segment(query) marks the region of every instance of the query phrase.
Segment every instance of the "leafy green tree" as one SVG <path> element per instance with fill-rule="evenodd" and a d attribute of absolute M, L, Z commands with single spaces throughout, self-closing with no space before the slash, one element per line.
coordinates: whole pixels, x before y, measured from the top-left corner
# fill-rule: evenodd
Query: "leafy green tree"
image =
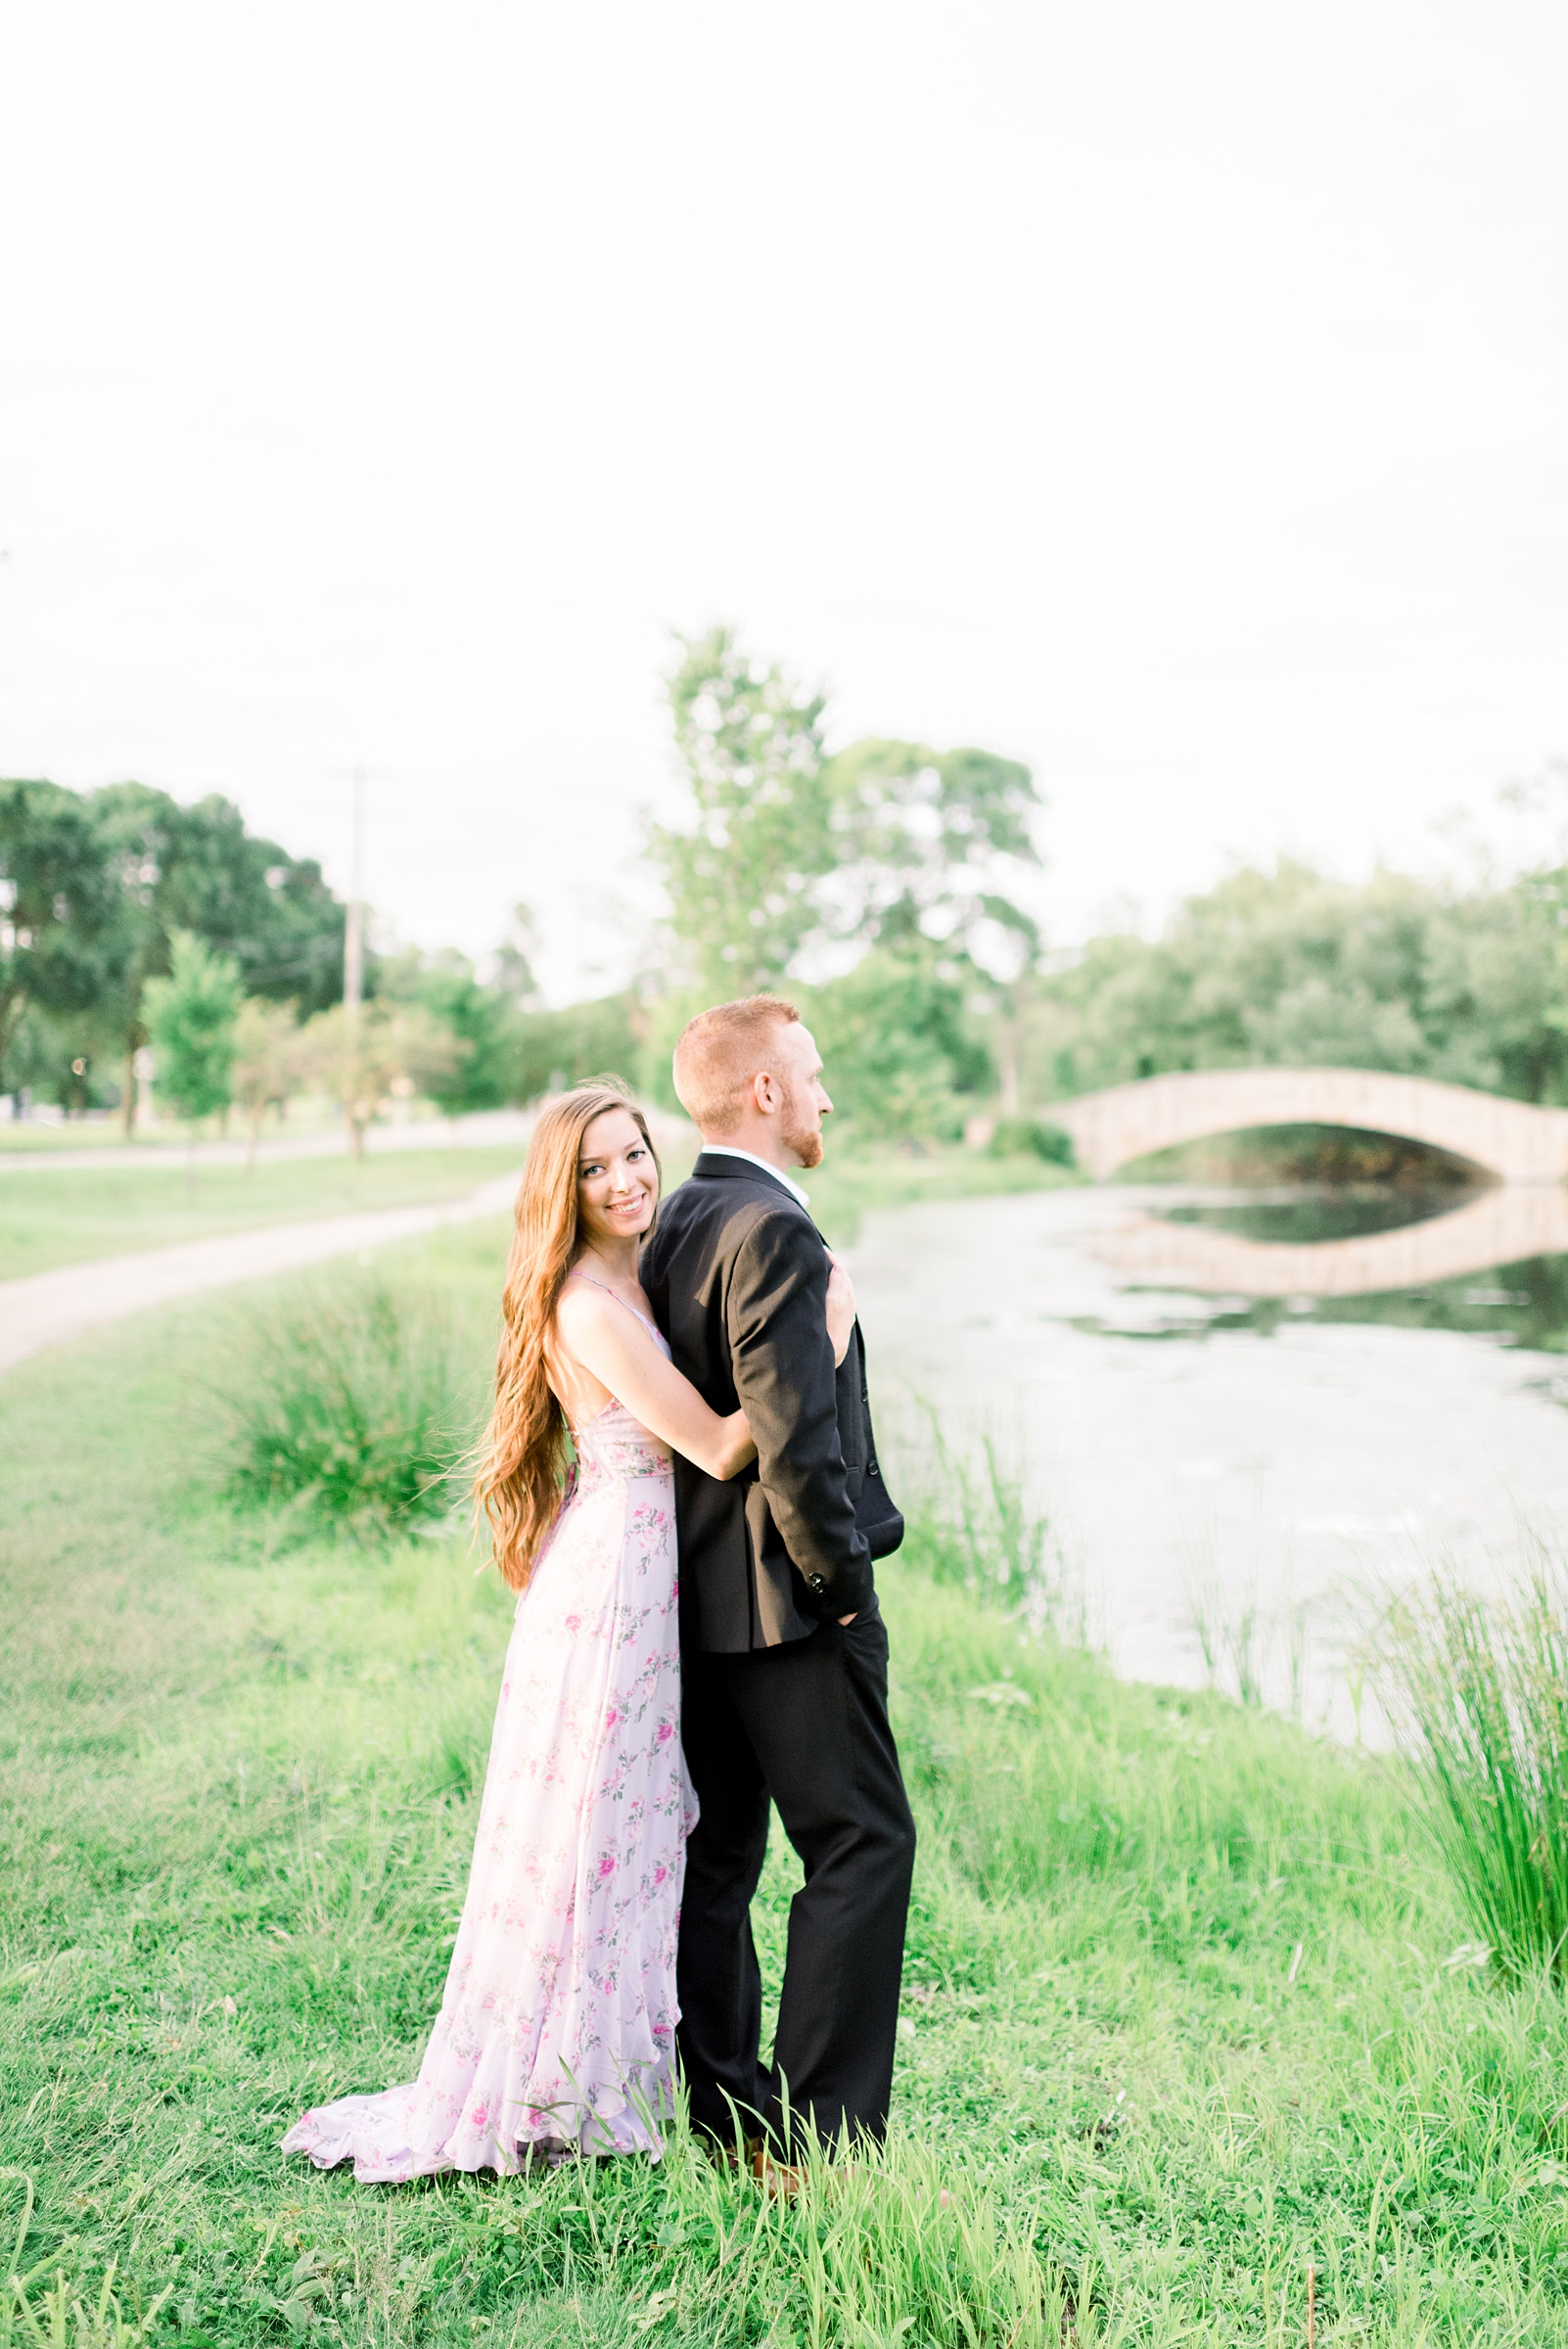
<path fill-rule="evenodd" d="M 246 998 L 240 1008 L 234 1031 L 233 1098 L 246 1119 L 249 1166 L 254 1165 L 256 1144 L 267 1108 L 276 1106 L 282 1111 L 301 1078 L 300 1031 L 291 1008 L 254 995 Z"/>
<path fill-rule="evenodd" d="M 1030 770 L 1022 763 L 969 746 L 943 752 L 905 741 L 867 738 L 852 744 L 828 761 L 823 772 L 832 805 L 836 869 L 819 894 L 829 924 L 840 935 L 878 944 L 924 936 L 1009 979 L 1038 954 L 1039 941 L 1034 920 L 1005 893 L 1004 884 L 1015 887 L 1022 867 L 1039 863 L 1031 824 L 1040 803 Z"/>
<path fill-rule="evenodd" d="M 237 1021 L 244 993 L 238 965 L 231 957 L 213 954 L 192 932 L 176 932 L 171 941 L 170 974 L 150 979 L 144 990 L 146 1015 L 156 1056 L 156 1081 L 160 1091 L 170 1100 L 189 1127 L 229 1105 Z"/>
<path fill-rule="evenodd" d="M 1269 871 L 1246 867 L 1183 904 L 1155 942 L 1115 934 L 1091 941 L 1069 968 L 1034 985 L 1024 1020 L 1025 1092 L 1037 1103 L 1169 1070 L 1256 1065 L 1337 1065 L 1421 1074 L 1539 1102 L 1568 1100 L 1568 872 L 1534 873 L 1510 884 L 1460 891 L 1382 870 L 1357 886 L 1284 858 Z"/>
<path fill-rule="evenodd" d="M 100 846 L 80 797 L 47 781 L 0 781 L 0 1090 L 8 1079 L 7 1059 L 30 1006 L 50 1015 L 80 1016 L 92 1005 L 102 977 L 101 947 L 112 909 L 111 889 Z"/>
<path fill-rule="evenodd" d="M 431 1095 L 434 1086 L 449 1079 L 462 1055 L 458 1040 L 420 1004 L 377 996 L 350 1011 L 342 1003 L 315 1015 L 300 1032 L 300 1070 L 342 1107 L 355 1160 L 362 1158 L 365 1132 L 398 1096 Z"/>
<path fill-rule="evenodd" d="M 815 887 L 835 862 L 829 797 L 823 778 L 822 695 L 805 693 L 778 666 L 753 660 L 726 626 L 681 641 L 682 658 L 668 681 L 677 754 L 692 796 L 689 823 L 652 827 L 651 850 L 670 901 L 672 927 L 686 965 L 709 998 L 736 996 L 777 985 L 819 921 Z"/>
<path fill-rule="evenodd" d="M 414 995 L 434 1021 L 453 1037 L 457 1049 L 447 1070 L 431 1076 L 426 1088 L 429 1096 L 448 1118 L 500 1107 L 506 1097 L 508 1029 L 512 1023 L 507 1002 L 498 990 L 481 985 L 468 958 L 448 950 L 421 966 L 414 983 Z"/>
<path fill-rule="evenodd" d="M 644 1058 L 647 1015 L 630 990 L 559 1009 L 524 1012 L 512 1025 L 506 1041 L 504 1097 L 523 1103 L 603 1072 L 614 1072 L 635 1082 Z M 669 1049 L 665 1049 L 653 1075 L 668 1079 Z M 678 1107 L 669 1091 L 669 1106 Z"/>
<path fill-rule="evenodd" d="M 248 834 L 238 808 L 217 795 L 184 807 L 166 794 L 130 781 L 102 788 L 84 802 L 113 884 L 113 909 L 102 944 L 97 1014 L 124 1063 L 122 1094 L 127 1130 L 134 1108 L 134 1052 L 148 1039 L 142 993 L 150 979 L 169 972 L 173 932 L 188 930 L 236 962 L 247 990 L 276 1000 L 296 1000 L 307 1014 L 342 997 L 345 909 L 327 888 L 314 861 L 293 859 L 275 843 Z"/>
<path fill-rule="evenodd" d="M 994 1081 L 992 1054 L 974 1033 L 966 1016 L 964 971 L 930 942 L 917 937 L 872 949 L 846 975 L 814 990 L 802 1004 L 825 1062 L 825 1078 L 837 1111 L 859 1136 L 954 1139 L 961 1132 L 964 1117 Z"/>

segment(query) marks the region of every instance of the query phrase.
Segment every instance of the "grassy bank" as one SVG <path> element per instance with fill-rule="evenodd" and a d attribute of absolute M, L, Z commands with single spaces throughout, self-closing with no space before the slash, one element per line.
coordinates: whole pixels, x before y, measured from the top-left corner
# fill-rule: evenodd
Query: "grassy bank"
<path fill-rule="evenodd" d="M 170 1165 L 7 1173 L 0 1181 L 0 1280 L 70 1263 L 167 1245 L 258 1225 L 460 1197 L 493 1176 L 521 1165 L 522 1151 L 514 1144 L 488 1148 L 435 1149 L 371 1155 L 358 1165 L 345 1156 L 259 1161 L 250 1172 L 242 1166 L 199 1166 L 193 1177 Z"/>
<path fill-rule="evenodd" d="M 306 2101 L 409 2076 L 438 1994 L 464 1878 L 509 1606 L 457 1540 L 287 1545 L 266 1518 L 236 1514 L 217 1497 L 209 1386 L 247 1328 L 244 1299 L 150 1319 L 0 1382 L 0 1759 L 4 1787 L 0 1930 L 0 2240 L 20 2271 L 40 2326 L 56 2272 L 89 2304 L 74 2349 L 115 2335 L 91 2315 L 111 2265 L 128 2337 L 168 2344 L 565 2342 L 1056 2348 L 1067 2319 L 1079 2343 L 1302 2343 L 1311 2261 L 1320 2342 L 1568 2343 L 1568 2033 L 1558 1993 L 1484 1975 L 1397 1773 L 1216 1699 L 1117 1683 L 1084 1655 L 1036 1640 L 960 1587 L 965 1562 L 929 1540 L 886 1571 L 899 1728 L 923 1838 L 907 1962 L 895 2140 L 886 2164 L 790 2212 L 715 2176 L 678 2137 L 661 2169 L 625 2162 L 531 2182 L 456 2181 L 371 2190 L 278 2156 L 279 2134 Z M 407 1252 L 484 1349 L 504 1233 L 474 1226 Z M 774 1852 L 759 1913 L 775 1985 L 793 1868 Z"/>

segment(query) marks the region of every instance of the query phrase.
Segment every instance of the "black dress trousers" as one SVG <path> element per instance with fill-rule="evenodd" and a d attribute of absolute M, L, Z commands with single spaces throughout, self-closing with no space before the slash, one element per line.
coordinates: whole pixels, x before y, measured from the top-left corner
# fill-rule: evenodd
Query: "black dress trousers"
<path fill-rule="evenodd" d="M 679 2046 L 695 2128 L 721 2143 L 762 2130 L 778 2152 L 796 2150 L 807 2128 L 831 2144 L 840 2138 L 881 2140 L 890 2103 L 904 1931 L 916 1837 L 887 1714 L 887 1635 L 876 1602 L 850 1625 L 825 1624 L 807 1637 L 746 1653 L 686 1652 L 682 1734 L 702 1816 L 688 1846 L 678 1954 Z M 790 1913 L 787 1972 L 770 2073 L 760 2062 L 761 1979 L 748 1912 L 765 1854 L 770 1797 L 806 1873 Z"/>

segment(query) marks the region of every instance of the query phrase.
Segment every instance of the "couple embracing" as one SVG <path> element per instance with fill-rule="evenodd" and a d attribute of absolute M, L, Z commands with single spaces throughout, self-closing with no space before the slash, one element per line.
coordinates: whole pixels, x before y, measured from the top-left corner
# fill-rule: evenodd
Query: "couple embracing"
<path fill-rule="evenodd" d="M 887 1646 L 871 1568 L 902 1536 L 876 1460 L 853 1289 L 817 1232 L 790 1169 L 818 1165 L 827 1097 L 812 1037 L 782 999 L 761 995 L 703 1012 L 676 1045 L 674 1086 L 704 1139 L 692 1175 L 660 1207 L 658 1157 L 641 1112 L 613 1082 L 576 1086 L 540 1115 L 519 1198 L 492 1416 L 478 1483 L 501 1574 L 519 1590 L 464 1909 L 442 2002 L 415 2084 L 312 2108 L 283 2142 L 326 2168 L 348 2159 L 365 2182 L 659 2149 L 678 2061 L 695 2129 L 719 2152 L 742 2148 L 759 2176 L 782 2184 L 811 2134 L 831 2149 L 881 2137 L 886 2127 L 914 1834 L 887 1715 Z M 770 1801 L 801 1862 L 771 2066 L 761 2058 L 761 1979 L 748 1911 L 764 1858 Z"/>

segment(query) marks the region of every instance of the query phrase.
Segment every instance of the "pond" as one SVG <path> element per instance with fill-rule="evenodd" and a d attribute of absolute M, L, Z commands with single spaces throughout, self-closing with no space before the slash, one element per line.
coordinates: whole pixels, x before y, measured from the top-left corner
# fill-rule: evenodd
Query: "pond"
<path fill-rule="evenodd" d="M 1568 1191 L 1557 1185 L 1478 1187 L 1404 1184 L 1117 1185 L 906 1208 L 868 1218 L 853 1259 L 879 1411 L 912 1476 L 930 1450 L 922 1413 L 969 1448 L 987 1433 L 1024 1471 L 1033 1499 L 1050 1518 L 1053 1572 L 1063 1601 L 1127 1674 L 1247 1689 L 1344 1734 L 1380 1734 L 1374 1702 L 1377 1596 L 1447 1560 L 1493 1587 L 1504 1583 L 1532 1541 L 1568 1542 Z"/>

